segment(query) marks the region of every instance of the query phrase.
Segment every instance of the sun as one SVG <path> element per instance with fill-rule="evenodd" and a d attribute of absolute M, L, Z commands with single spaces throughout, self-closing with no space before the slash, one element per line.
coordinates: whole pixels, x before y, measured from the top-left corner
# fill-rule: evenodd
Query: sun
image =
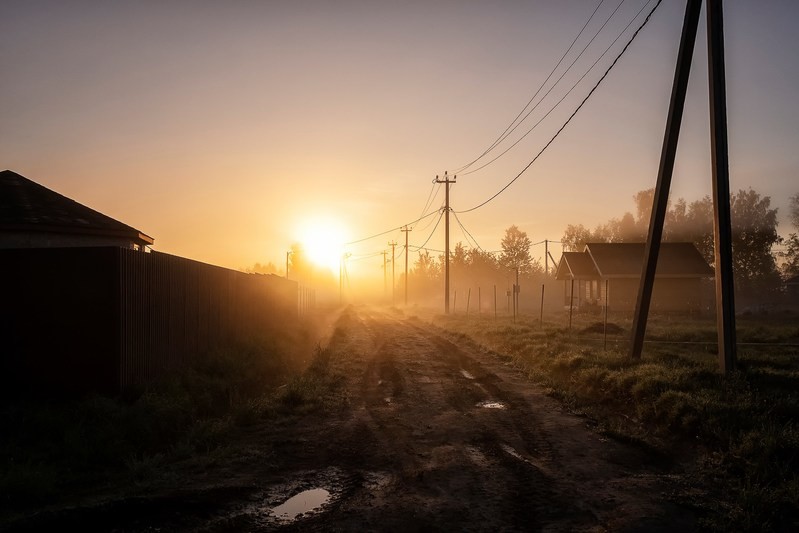
<path fill-rule="evenodd" d="M 304 252 L 310 261 L 320 267 L 327 268 L 333 272 L 337 272 L 347 233 L 344 228 L 338 221 L 330 219 L 315 219 L 304 222 L 301 228 L 301 242 Z"/>

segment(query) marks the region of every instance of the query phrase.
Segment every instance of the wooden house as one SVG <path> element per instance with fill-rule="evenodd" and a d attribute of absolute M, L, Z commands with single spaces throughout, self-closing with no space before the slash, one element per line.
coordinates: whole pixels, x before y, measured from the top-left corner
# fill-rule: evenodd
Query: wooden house
<path fill-rule="evenodd" d="M 136 229 L 62 195 L 9 170 L 0 171 L 0 249 L 93 247 L 110 246 L 144 251 L 155 242 L 153 238 Z"/>
<path fill-rule="evenodd" d="M 581 308 L 595 306 L 602 307 L 606 306 L 615 311 L 629 311 L 635 308 L 644 259 L 645 243 L 588 243 L 582 252 L 564 252 L 556 271 L 556 279 L 564 281 L 565 304 Z M 655 279 L 651 309 L 660 311 L 698 312 L 702 307 L 702 279 L 713 278 L 713 271 L 692 243 L 661 243 Z"/>

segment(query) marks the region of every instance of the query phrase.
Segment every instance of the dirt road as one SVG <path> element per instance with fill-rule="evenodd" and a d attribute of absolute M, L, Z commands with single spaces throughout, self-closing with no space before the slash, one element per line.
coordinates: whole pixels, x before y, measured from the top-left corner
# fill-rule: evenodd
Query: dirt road
<path fill-rule="evenodd" d="M 461 339 L 454 344 L 445 333 L 421 321 L 366 308 L 351 308 L 345 311 L 330 342 L 330 371 L 341 377 L 337 390 L 341 401 L 336 407 L 253 430 L 248 454 L 197 481 L 187 482 L 184 492 L 166 497 L 131 500 L 70 516 L 67 522 L 123 531 L 186 530 L 234 531 L 690 531 L 697 528 L 691 512 L 668 502 L 664 495 L 673 492 L 671 468 L 640 450 L 593 433 L 584 419 L 569 414 L 499 356 Z"/>

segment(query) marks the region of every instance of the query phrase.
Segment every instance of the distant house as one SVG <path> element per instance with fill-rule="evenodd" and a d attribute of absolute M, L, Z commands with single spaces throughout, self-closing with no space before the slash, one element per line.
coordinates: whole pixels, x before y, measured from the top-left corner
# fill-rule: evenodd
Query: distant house
<path fill-rule="evenodd" d="M 81 204 L 9 170 L 0 171 L 0 248 L 53 248 L 111 246 L 144 251 L 155 242 L 153 238 L 136 229 Z"/>
<path fill-rule="evenodd" d="M 577 307 L 603 306 L 607 303 L 610 309 L 618 311 L 634 310 L 644 261 L 645 243 L 587 243 L 583 252 L 564 252 L 556 270 L 556 280 L 564 280 L 564 293 L 566 305 L 572 304 Z M 653 310 L 668 311 L 697 311 L 701 310 L 702 278 L 713 278 L 713 271 L 692 243 L 661 243 L 651 306 Z"/>

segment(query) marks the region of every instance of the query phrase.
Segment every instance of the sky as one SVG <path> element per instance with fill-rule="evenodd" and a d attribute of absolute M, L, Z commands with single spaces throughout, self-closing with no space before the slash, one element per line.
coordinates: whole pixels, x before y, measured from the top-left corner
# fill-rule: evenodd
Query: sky
<path fill-rule="evenodd" d="M 404 244 L 404 233 L 390 231 L 442 206 L 443 188 L 431 182 L 446 171 L 459 175 L 450 192 L 454 211 L 471 209 L 497 192 L 525 167 L 557 131 L 602 75 L 656 2 L 647 0 L 471 1 L 143 1 L 139 2 L 3 0 L 0 4 L 0 168 L 9 169 L 155 237 L 154 249 L 236 269 L 272 261 L 281 269 L 291 243 L 323 238 L 351 241 L 382 234 L 342 249 L 351 255 L 351 272 L 382 277 L 382 252 L 390 239 Z M 453 218 L 451 242 L 475 242 L 484 250 L 497 250 L 505 229 L 517 224 L 534 242 L 559 239 L 568 224 L 596 225 L 634 209 L 632 195 L 655 184 L 685 2 L 664 0 L 630 47 L 563 132 L 514 184 L 484 207 L 458 216 L 468 235 Z M 799 61 L 798 2 L 730 0 L 724 5 L 731 190 L 753 187 L 780 209 L 782 234 L 788 197 L 799 192 Z M 671 193 L 690 201 L 711 193 L 706 43 L 702 13 Z M 541 86 L 541 103 L 507 141 L 463 173 L 454 171 L 478 157 L 508 126 Z M 409 243 L 442 250 L 445 236 L 437 214 L 410 226 Z M 540 124 L 505 155 L 478 171 L 466 174 L 492 159 L 540 120 Z M 585 25 L 585 30 L 545 85 L 548 76 Z"/>

